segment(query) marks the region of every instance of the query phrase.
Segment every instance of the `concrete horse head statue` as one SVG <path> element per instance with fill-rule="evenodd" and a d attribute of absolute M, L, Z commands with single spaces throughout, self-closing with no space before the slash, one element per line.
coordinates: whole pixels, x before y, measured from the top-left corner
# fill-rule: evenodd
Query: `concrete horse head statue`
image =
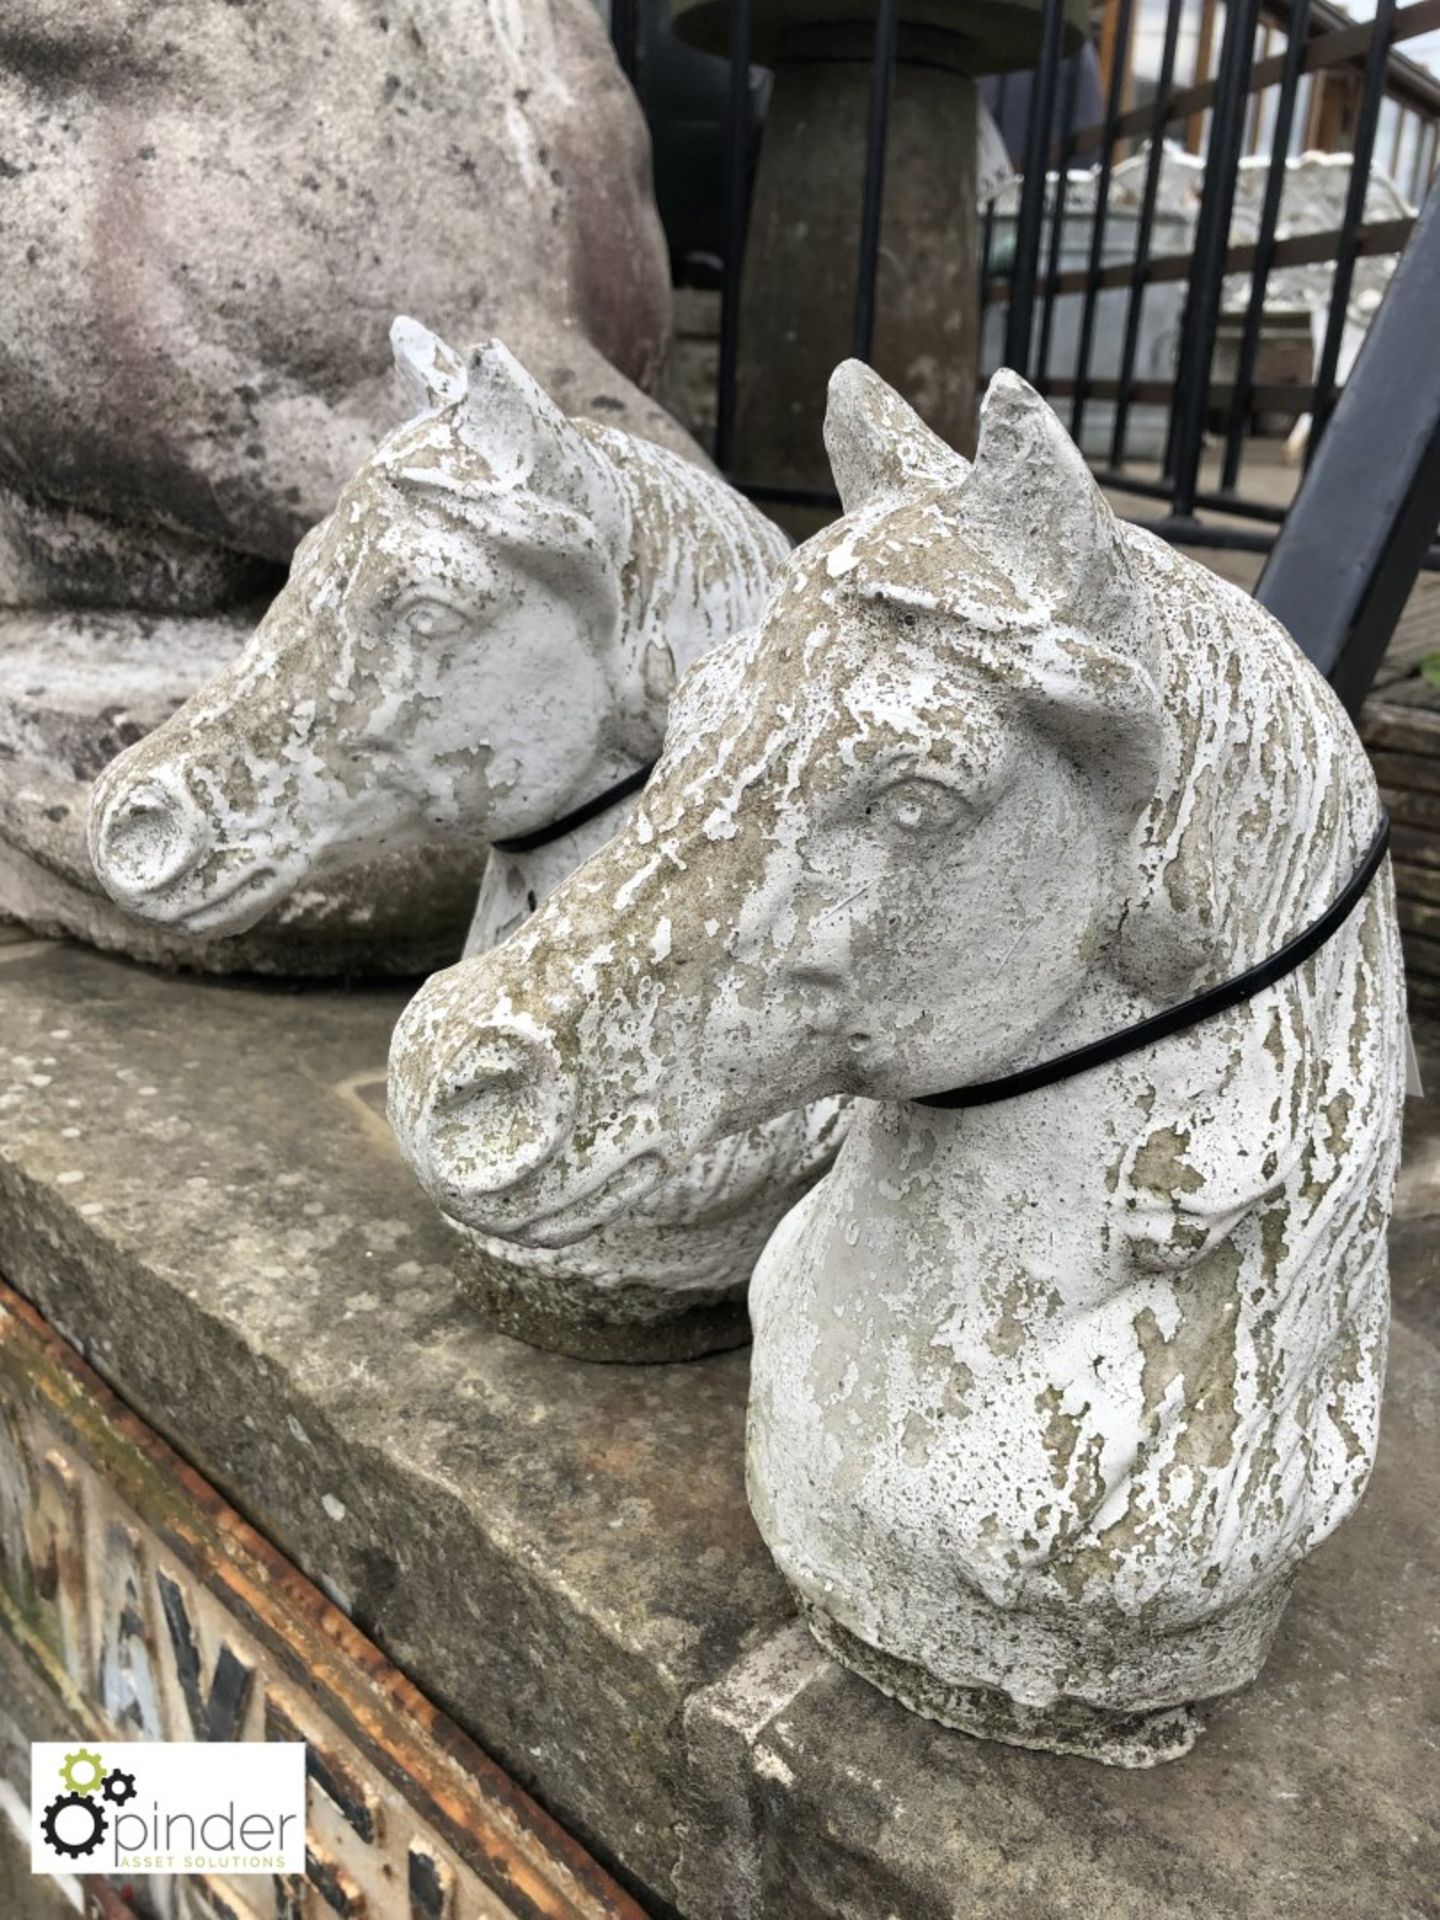
<path fill-rule="evenodd" d="M 402 319 L 393 331 L 397 365 L 420 415 L 382 441 L 297 551 L 288 582 L 230 669 L 106 769 L 92 800 L 89 838 L 96 872 L 111 897 L 136 916 L 202 933 L 238 933 L 279 908 L 318 873 L 330 880 L 382 851 L 410 846 L 462 865 L 474 885 L 487 843 L 543 826 L 657 753 L 676 670 L 753 617 L 786 547 L 782 535 L 713 474 L 629 433 L 566 418 L 501 344 L 489 343 L 464 362 L 432 334 Z"/>
<path fill-rule="evenodd" d="M 400 1023 L 392 1053 L 392 1114 L 420 1174 L 457 1214 L 525 1244 L 594 1233 L 707 1143 L 826 1093 L 863 1097 L 831 1174 L 783 1220 L 756 1267 L 748 1470 L 756 1520 L 823 1645 L 916 1710 L 983 1735 L 1139 1766 L 1185 1751 L 1198 1729 L 1191 1703 L 1245 1683 L 1259 1670 L 1300 1558 L 1354 1506 L 1373 1456 L 1386 1324 L 1385 1244 L 1403 1081 L 1403 990 L 1388 870 L 1314 958 L 1237 1008 L 1089 1072 L 968 1112 L 920 1104 L 924 1096 L 1029 1067 L 1151 1015 L 1262 961 L 1323 913 L 1361 863 L 1379 819 L 1375 782 L 1348 719 L 1289 639 L 1255 603 L 1150 537 L 1116 521 L 1054 415 L 1014 374 L 991 382 L 974 467 L 944 449 L 873 375 L 850 363 L 835 374 L 826 433 L 846 516 L 794 553 L 757 629 L 709 655 L 680 686 L 661 763 L 624 830 L 503 946 L 431 981 Z"/>
<path fill-rule="evenodd" d="M 474 889 L 488 845 L 556 824 L 658 754 L 677 671 L 756 617 L 787 548 L 782 535 L 711 471 L 620 429 L 567 419 L 503 347 L 492 342 L 465 362 L 426 330 L 402 320 L 393 334 L 398 367 L 422 413 L 382 442 L 298 552 L 289 582 L 232 668 L 108 768 L 96 786 L 91 819 L 93 863 L 108 892 L 129 911 L 205 934 L 239 933 L 321 881 L 365 909 L 376 857 L 410 849 L 444 905 L 446 875 Z M 573 1254 L 522 1256 L 469 1235 L 469 1278 L 475 1303 L 531 1339 L 606 1357 L 671 1357 L 745 1337 L 744 1285 L 774 1222 L 828 1164 L 839 1133 L 833 1105 L 780 1118 L 695 1158 L 643 1211 Z M 531 852 L 489 859 L 469 943 L 481 949 L 518 921 L 624 817 L 615 807 Z"/>

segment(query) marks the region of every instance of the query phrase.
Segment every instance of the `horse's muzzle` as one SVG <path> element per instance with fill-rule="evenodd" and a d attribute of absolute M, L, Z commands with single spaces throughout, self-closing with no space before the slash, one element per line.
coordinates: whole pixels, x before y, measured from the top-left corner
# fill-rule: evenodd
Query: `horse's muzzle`
<path fill-rule="evenodd" d="M 488 1225 L 487 1202 L 520 1186 L 539 1172 L 571 1138 L 572 1105 L 567 1077 L 550 1047 L 514 1027 L 488 1023 L 438 1051 L 423 1030 L 410 1034 L 406 1016 L 396 1031 L 391 1053 L 390 1116 L 392 1127 L 424 1187 L 448 1215 L 469 1225 Z"/>
<path fill-rule="evenodd" d="M 163 902 L 168 893 L 203 862 L 212 845 L 209 825 L 194 803 L 173 780 L 154 773 L 109 792 L 103 785 L 96 795 L 90 819 L 90 851 L 96 873 L 106 891 L 125 909 L 149 917 L 164 917 Z"/>

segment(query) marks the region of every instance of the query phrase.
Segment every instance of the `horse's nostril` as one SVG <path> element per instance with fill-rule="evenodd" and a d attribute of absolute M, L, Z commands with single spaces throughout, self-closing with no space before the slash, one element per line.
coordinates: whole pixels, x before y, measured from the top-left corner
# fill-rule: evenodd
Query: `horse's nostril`
<path fill-rule="evenodd" d="M 492 1029 L 469 1039 L 438 1074 L 422 1125 L 422 1154 L 434 1182 L 450 1196 L 494 1194 L 516 1184 L 544 1164 L 565 1142 L 572 1112 L 565 1076 L 546 1045 L 514 1031 Z"/>
<path fill-rule="evenodd" d="M 123 790 L 104 803 L 94 841 L 95 866 L 102 881 L 111 891 L 132 898 L 152 894 L 191 871 L 203 857 L 209 843 L 204 821 L 193 806 L 164 782 L 153 777 Z"/>

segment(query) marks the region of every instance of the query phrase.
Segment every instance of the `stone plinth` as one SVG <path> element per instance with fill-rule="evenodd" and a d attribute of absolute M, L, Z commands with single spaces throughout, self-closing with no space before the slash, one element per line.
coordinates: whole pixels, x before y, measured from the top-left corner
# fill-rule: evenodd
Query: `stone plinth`
<path fill-rule="evenodd" d="M 745 1354 L 654 1370 L 588 1365 L 536 1352 L 475 1327 L 456 1292 L 449 1236 L 392 1148 L 381 1117 L 381 1067 L 400 992 L 291 991 L 157 977 L 88 952 L 21 939 L 0 945 L 0 1267 L 119 1390 L 570 1828 L 653 1898 L 700 1920 L 921 1920 L 1104 1915 L 1113 1920 L 1244 1914 L 1247 1920 L 1416 1920 L 1435 1911 L 1433 1598 L 1440 1575 L 1440 1375 L 1407 1250 L 1379 1466 L 1360 1512 L 1306 1565 L 1261 1684 L 1213 1710 L 1199 1746 L 1177 1765 L 1139 1774 L 979 1743 L 911 1716 L 813 1649 L 750 1523 L 741 1482 Z M 1401 1204 L 1435 1210 L 1434 1149 L 1418 1139 Z"/>
<path fill-rule="evenodd" d="M 789 487 L 827 490 L 831 484 L 821 436 L 827 380 L 833 367 L 852 350 L 872 71 L 861 46 L 822 36 L 818 44 L 798 43 L 779 62 L 756 173 L 742 295 L 734 468 L 743 479 Z M 947 67 L 904 58 L 897 64 L 892 98 L 876 290 L 873 364 L 943 438 L 967 453 L 973 450 L 978 361 L 976 155 L 976 88 L 970 76 Z M 804 537 L 832 516 L 822 510 L 785 506 L 775 514 L 795 537 Z"/>
<path fill-rule="evenodd" d="M 857 347 L 854 330 L 876 20 L 874 0 L 764 0 L 750 9 L 750 58 L 773 68 L 773 86 L 757 159 L 744 256 L 732 469 L 744 482 L 824 492 L 832 485 L 820 438 L 830 369 Z M 887 136 L 871 362 L 941 437 L 967 454 L 973 450 L 979 355 L 976 76 L 1033 65 L 1040 51 L 1040 8 L 1030 0 L 907 0 L 900 10 Z M 678 0 L 675 16 L 678 37 L 711 53 L 729 56 L 729 0 Z M 795 538 L 805 538 L 832 517 L 825 509 L 787 503 L 770 510 Z M 1087 27 L 1084 7 L 1073 0 L 1066 8 L 1066 46 L 1079 46 Z"/>

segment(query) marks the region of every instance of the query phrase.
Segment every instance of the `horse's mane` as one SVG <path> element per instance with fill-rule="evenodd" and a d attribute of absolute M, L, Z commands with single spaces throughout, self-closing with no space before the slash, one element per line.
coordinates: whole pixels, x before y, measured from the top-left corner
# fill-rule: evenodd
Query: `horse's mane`
<path fill-rule="evenodd" d="M 577 423 L 592 447 L 607 461 L 627 502 L 633 543 L 625 566 L 627 644 L 639 656 L 652 639 L 663 638 L 671 648 L 679 671 L 752 620 L 755 606 L 789 549 L 786 537 L 717 475 L 670 450 L 614 427 L 581 421 Z"/>
<path fill-rule="evenodd" d="M 428 412 L 392 432 L 378 446 L 364 470 L 398 490 L 447 506 L 474 524 L 481 521 L 496 540 L 520 550 L 553 548 L 557 542 L 611 546 L 614 538 L 603 542 L 594 516 L 576 502 L 497 471 L 464 428 L 463 401 Z M 621 567 L 624 553 L 609 556 Z"/>
<path fill-rule="evenodd" d="M 1277 622 L 1249 596 L 1140 530 L 1125 528 L 1123 537 L 1161 629 L 1151 658 L 1165 678 L 1163 747 L 1158 791 L 1141 829 L 1142 858 L 1165 896 L 1163 905 L 1209 955 L 1204 971 L 1217 978 L 1261 961 L 1322 911 L 1350 877 L 1376 827 L 1375 781 L 1353 731 L 1332 692 Z"/>

